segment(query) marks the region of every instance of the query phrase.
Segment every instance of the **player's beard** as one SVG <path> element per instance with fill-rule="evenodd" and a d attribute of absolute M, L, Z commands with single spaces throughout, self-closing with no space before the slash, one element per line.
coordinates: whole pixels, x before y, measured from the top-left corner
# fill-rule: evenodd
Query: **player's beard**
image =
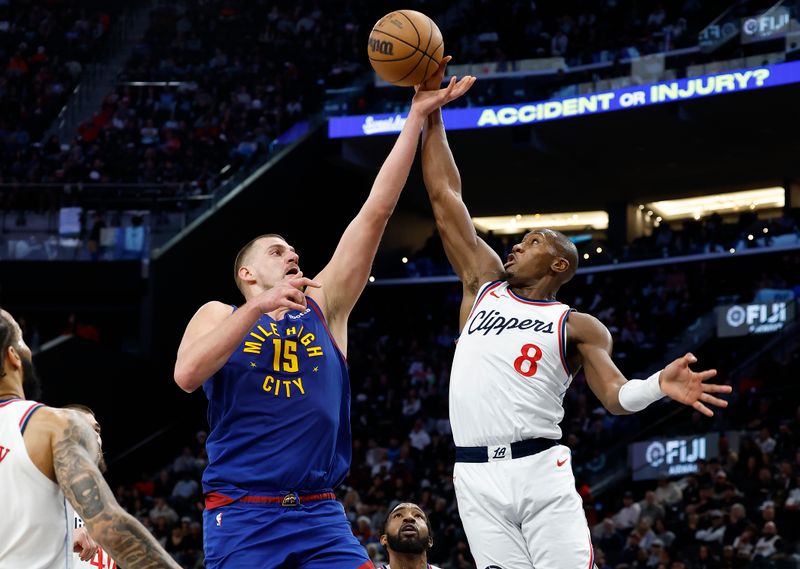
<path fill-rule="evenodd" d="M 394 535 L 387 535 L 387 539 L 390 549 L 398 553 L 420 554 L 427 551 L 429 544 L 429 539 L 418 534 L 414 537 L 403 537 L 398 529 L 398 532 Z"/>
<path fill-rule="evenodd" d="M 41 395 L 41 383 L 31 359 L 25 359 L 23 356 L 22 361 L 22 370 L 23 382 L 22 387 L 26 399 L 33 400 L 38 400 Z"/>
<path fill-rule="evenodd" d="M 107 464 L 106 464 L 103 451 L 100 449 L 98 454 L 97 463 L 98 469 L 101 473 L 105 473 L 107 470 Z"/>

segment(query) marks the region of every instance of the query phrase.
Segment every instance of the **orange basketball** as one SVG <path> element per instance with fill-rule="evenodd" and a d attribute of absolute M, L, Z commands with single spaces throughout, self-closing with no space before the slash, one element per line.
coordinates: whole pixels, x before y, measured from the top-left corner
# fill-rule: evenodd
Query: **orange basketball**
<path fill-rule="evenodd" d="M 411 86 L 421 83 L 430 77 L 437 69 L 444 53 L 443 40 L 440 30 L 430 18 L 419 12 L 411 10 L 397 10 L 386 15 L 377 22 L 370 33 L 368 45 L 369 60 L 376 73 L 384 80 L 397 86 Z"/>

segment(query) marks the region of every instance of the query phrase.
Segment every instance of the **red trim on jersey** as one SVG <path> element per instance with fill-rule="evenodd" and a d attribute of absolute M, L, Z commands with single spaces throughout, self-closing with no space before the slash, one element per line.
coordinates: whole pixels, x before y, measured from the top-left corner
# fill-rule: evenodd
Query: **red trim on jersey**
<path fill-rule="evenodd" d="M 21 429 L 24 424 L 35 409 L 43 405 L 43 404 L 37 402 L 30 406 L 23 414 L 20 420 L 19 425 Z"/>
<path fill-rule="evenodd" d="M 218 492 L 209 492 L 205 494 L 205 507 L 210 510 L 230 504 L 236 501 L 235 499 L 225 495 Z"/>
<path fill-rule="evenodd" d="M 283 503 L 287 495 L 282 495 L 280 496 L 246 496 L 240 499 L 239 502 L 254 503 Z M 336 500 L 335 494 L 331 492 L 303 495 L 297 495 L 299 502 L 308 501 Z"/>
<path fill-rule="evenodd" d="M 8 405 L 9 404 L 20 401 L 24 401 L 23 400 L 18 398 L 14 398 L 0 403 L 0 407 L 3 407 Z"/>
<path fill-rule="evenodd" d="M 488 293 L 496 288 L 505 281 L 497 281 L 494 283 L 487 287 L 480 295 L 477 299 L 467 319 L 467 322 L 471 318 L 479 304 Z"/>
<path fill-rule="evenodd" d="M 374 565 L 371 560 L 360 565 L 356 568 L 354 569 L 375 569 Z"/>
<path fill-rule="evenodd" d="M 312 308 L 316 312 L 320 319 L 333 344 L 343 359 L 347 364 L 347 360 L 346 356 L 339 346 L 328 328 L 326 319 L 319 306 L 317 302 L 312 298 L 310 296 L 306 296 L 307 300 L 311 300 L 311 303 L 307 305 Z"/>
<path fill-rule="evenodd" d="M 558 331 L 559 353 L 562 364 L 568 376 L 571 376 L 571 372 L 568 365 L 566 357 L 566 318 L 570 311 L 568 308 L 562 315 L 559 320 Z"/>
<path fill-rule="evenodd" d="M 588 569 L 593 569 L 594 562 L 593 557 L 593 546 L 591 540 L 591 533 L 589 537 L 590 553 L 590 558 L 589 562 Z"/>
<path fill-rule="evenodd" d="M 283 503 L 287 495 L 271 496 L 256 496 L 250 495 L 237 499 L 228 496 L 218 492 L 209 492 L 205 494 L 205 503 L 206 509 L 213 509 L 237 502 L 254 503 Z M 326 493 L 310 494 L 297 496 L 300 503 L 307 501 L 336 500 L 336 496 L 332 491 Z"/>
<path fill-rule="evenodd" d="M 531 300 L 516 294 L 510 287 L 507 289 L 512 298 L 524 304 L 540 306 L 551 306 L 563 303 L 555 300 Z"/>

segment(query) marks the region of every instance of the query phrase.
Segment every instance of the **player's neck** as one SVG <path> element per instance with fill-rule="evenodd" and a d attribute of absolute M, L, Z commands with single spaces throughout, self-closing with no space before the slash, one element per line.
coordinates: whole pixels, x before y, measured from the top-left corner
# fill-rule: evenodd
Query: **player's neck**
<path fill-rule="evenodd" d="M 282 320 L 289 310 L 288 308 L 280 308 L 280 309 L 267 313 L 269 317 L 276 321 Z"/>
<path fill-rule="evenodd" d="M 389 566 L 390 565 L 392 569 L 428 569 L 427 554 L 418 555 L 420 554 L 402 553 L 393 552 L 390 558 Z"/>
<path fill-rule="evenodd" d="M 7 376 L 2 379 L 7 380 L 0 382 L 0 400 L 17 399 L 25 399 L 25 395 L 21 385 L 16 385 L 9 381 L 9 377 Z"/>
<path fill-rule="evenodd" d="M 553 287 L 553 283 L 541 280 L 534 283 L 524 284 L 513 284 L 509 283 L 509 288 L 517 295 L 530 300 L 545 300 L 547 301 L 556 300 L 556 293 L 558 289 Z"/>

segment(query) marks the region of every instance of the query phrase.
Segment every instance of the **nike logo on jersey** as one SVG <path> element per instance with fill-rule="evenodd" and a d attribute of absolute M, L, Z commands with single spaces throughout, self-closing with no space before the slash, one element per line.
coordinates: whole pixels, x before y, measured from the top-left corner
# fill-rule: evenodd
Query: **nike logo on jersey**
<path fill-rule="evenodd" d="M 481 309 L 470 322 L 466 332 L 471 335 L 476 332 L 483 332 L 484 337 L 494 330 L 496 336 L 507 330 L 516 329 L 524 330 L 533 329 L 534 332 L 542 333 L 553 334 L 554 323 L 537 320 L 525 319 L 521 321 L 513 317 L 507 319 L 501 315 L 499 311 L 494 310 L 486 311 Z"/>
<path fill-rule="evenodd" d="M 491 292 L 490 290 L 490 295 L 496 298 L 501 298 L 501 296 L 497 295 L 495 291 L 493 289 Z"/>
<path fill-rule="evenodd" d="M 2 462 L 8 454 L 9 453 L 11 449 L 3 446 L 0 446 L 0 462 Z"/>
<path fill-rule="evenodd" d="M 562 466 L 567 462 L 568 458 L 566 458 L 559 460 L 558 458 L 557 461 L 557 467 L 561 467 Z"/>

